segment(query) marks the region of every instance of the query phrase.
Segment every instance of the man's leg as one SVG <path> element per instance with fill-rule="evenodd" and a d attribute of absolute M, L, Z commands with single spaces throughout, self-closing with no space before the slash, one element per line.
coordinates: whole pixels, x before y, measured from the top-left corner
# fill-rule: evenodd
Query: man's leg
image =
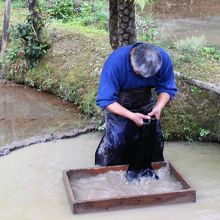
<path fill-rule="evenodd" d="M 125 146 L 125 132 L 126 124 L 128 123 L 128 119 L 125 118 L 114 114 L 110 112 L 106 111 L 105 115 L 105 119 L 106 127 L 104 135 L 96 151 L 95 156 L 95 164 L 98 165 L 102 166 L 117 165 L 124 164 L 122 153 Z"/>

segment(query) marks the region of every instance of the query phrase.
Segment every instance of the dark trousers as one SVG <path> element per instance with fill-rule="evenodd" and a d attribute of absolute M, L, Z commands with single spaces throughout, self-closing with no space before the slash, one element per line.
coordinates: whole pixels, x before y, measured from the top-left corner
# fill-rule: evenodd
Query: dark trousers
<path fill-rule="evenodd" d="M 112 113 L 106 110 L 105 113 L 105 120 L 106 128 L 105 132 L 97 149 L 95 155 L 95 164 L 102 166 L 129 164 L 138 169 L 142 168 L 149 167 L 149 162 L 160 161 L 164 161 L 163 154 L 164 143 L 162 133 L 159 121 L 155 120 L 151 122 L 148 126 L 139 127 L 132 121 L 128 119 L 118 115 Z M 119 98 L 118 102 L 123 106 L 133 112 L 136 112 L 144 114 L 148 114 L 156 104 L 152 97 L 150 88 L 144 88 L 142 89 L 133 90 L 125 91 L 121 92 Z"/>

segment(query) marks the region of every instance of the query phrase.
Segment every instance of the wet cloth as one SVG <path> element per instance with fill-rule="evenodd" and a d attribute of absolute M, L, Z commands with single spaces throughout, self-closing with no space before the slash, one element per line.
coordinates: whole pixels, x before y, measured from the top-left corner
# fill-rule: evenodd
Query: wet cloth
<path fill-rule="evenodd" d="M 139 88 L 147 87 L 151 87 L 155 88 L 156 93 L 159 94 L 162 92 L 165 92 L 169 94 L 171 99 L 175 96 L 177 89 L 174 78 L 173 64 L 169 55 L 163 48 L 155 46 L 160 52 L 162 59 L 162 65 L 159 71 L 153 76 L 146 78 L 139 75 L 135 74 L 131 65 L 130 57 L 130 53 L 132 49 L 140 43 L 137 44 L 126 46 L 121 47 L 116 50 L 109 56 L 104 65 L 102 70 L 96 102 L 98 106 L 105 110 L 106 106 L 118 100 L 119 93 L 123 90 L 131 90 Z"/>
<path fill-rule="evenodd" d="M 164 144 L 159 120 L 155 120 L 149 128 L 150 132 L 138 126 L 132 121 L 128 119 L 105 110 L 105 118 L 106 128 L 105 132 L 97 149 L 95 155 L 95 164 L 102 166 L 118 165 L 127 164 L 133 164 L 134 160 L 138 160 L 138 156 L 142 152 L 137 150 L 142 135 L 146 136 L 142 140 L 143 143 L 142 150 L 145 149 L 147 154 L 149 144 L 153 142 L 153 149 L 149 157 L 152 162 L 157 161 L 164 161 L 163 152 Z M 148 114 L 156 104 L 151 94 L 151 88 L 147 87 L 147 88 L 138 89 L 134 90 L 124 91 L 120 93 L 118 102 L 123 106 L 133 112 L 136 112 L 144 114 Z M 145 163 L 146 159 L 145 161 L 141 162 L 141 168 L 143 164 L 143 166 L 147 168 L 150 165 Z"/>
<path fill-rule="evenodd" d="M 136 146 L 133 154 L 128 163 L 130 165 L 129 166 L 126 173 L 126 177 L 128 181 L 132 181 L 134 179 L 139 179 L 142 177 L 149 177 L 153 179 L 159 179 L 159 178 L 152 168 L 151 162 L 153 161 L 152 156 L 156 148 L 157 140 L 157 135 L 156 137 L 157 129 L 157 121 L 156 117 L 152 117 L 151 120 L 144 120 L 144 125 L 141 127 L 140 132 L 139 140 L 128 144 Z M 163 159 L 163 155 L 161 155 L 161 159 Z"/>

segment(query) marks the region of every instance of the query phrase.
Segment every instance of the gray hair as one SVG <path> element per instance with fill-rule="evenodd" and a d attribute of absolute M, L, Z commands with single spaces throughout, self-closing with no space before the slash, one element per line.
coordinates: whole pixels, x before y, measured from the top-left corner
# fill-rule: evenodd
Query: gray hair
<path fill-rule="evenodd" d="M 133 52 L 131 56 L 131 63 L 133 68 L 135 72 L 138 72 L 141 76 L 145 77 L 149 77 L 154 75 L 158 72 L 161 67 L 162 63 L 162 58 L 159 49 L 155 46 L 151 44 L 145 43 L 141 44 L 140 44 L 135 47 L 134 46 Z"/>

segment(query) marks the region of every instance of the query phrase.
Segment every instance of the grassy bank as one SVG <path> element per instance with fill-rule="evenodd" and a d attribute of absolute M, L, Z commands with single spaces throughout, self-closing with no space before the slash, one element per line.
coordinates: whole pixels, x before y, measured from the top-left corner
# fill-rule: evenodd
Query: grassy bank
<path fill-rule="evenodd" d="M 108 35 L 106 32 L 76 25 L 71 23 L 62 25 L 57 23 L 50 27 L 53 38 L 53 44 L 51 49 L 47 56 L 43 59 L 37 67 L 26 73 L 23 77 L 12 75 L 14 76 L 7 75 L 9 79 L 24 83 L 30 86 L 36 87 L 42 91 L 52 93 L 79 106 L 82 112 L 89 116 L 100 126 L 103 121 L 103 118 L 100 109 L 96 106 L 95 101 L 100 73 L 103 63 L 106 58 L 111 51 L 108 41 Z M 181 80 L 177 80 L 179 91 L 174 102 L 172 107 L 168 107 L 164 110 L 161 122 L 164 130 L 164 136 L 166 140 L 187 140 L 189 141 L 198 140 L 209 141 L 207 140 L 219 141 L 219 133 L 220 129 L 218 121 L 219 115 L 219 97 L 206 91 L 190 85 Z"/>
<path fill-rule="evenodd" d="M 93 27 L 85 27 L 75 21 L 68 22 L 54 21 L 48 27 L 52 43 L 48 54 L 41 59 L 39 64 L 34 68 L 26 72 L 5 72 L 6 79 L 25 84 L 37 88 L 42 91 L 54 94 L 77 105 L 83 113 L 95 122 L 100 127 L 103 123 L 103 118 L 102 113 L 95 102 L 101 69 L 106 58 L 111 51 L 107 32 Z M 177 79 L 177 83 L 179 90 L 172 107 L 168 107 L 164 109 L 161 121 L 164 132 L 164 136 L 166 140 L 186 140 L 191 141 L 195 140 L 208 141 L 220 141 L 220 97 L 212 93 L 189 84 L 182 80 Z M 171 42 L 157 42 L 155 43 L 167 49 L 173 60 L 176 71 L 189 75 L 194 78 L 214 83 L 216 82 L 220 71 L 220 54 L 218 49 L 206 45 L 202 38 L 200 39 L 185 39 L 185 41 Z M 15 23 L 22 20 L 27 10 L 20 8 L 18 12 L 22 10 L 24 14 L 21 13 L 13 13 Z M 23 57 L 19 62 L 19 57 L 15 67 L 23 65 Z M 3 12 L 1 7 L 0 13 Z"/>

